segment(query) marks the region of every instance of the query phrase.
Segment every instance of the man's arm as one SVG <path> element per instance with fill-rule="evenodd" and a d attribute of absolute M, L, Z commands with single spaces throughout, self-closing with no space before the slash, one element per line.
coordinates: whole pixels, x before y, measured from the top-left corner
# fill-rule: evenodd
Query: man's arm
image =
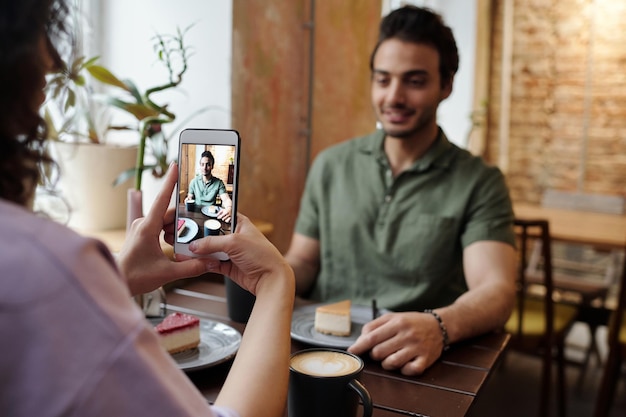
<path fill-rule="evenodd" d="M 220 197 L 222 201 L 222 206 L 225 208 L 231 208 L 233 203 L 228 193 L 226 192 L 222 192 L 224 193 L 220 194 Z"/>
<path fill-rule="evenodd" d="M 481 241 L 470 245 L 463 251 L 464 269 L 469 290 L 449 306 L 434 310 L 440 317 L 447 330 L 449 341 L 455 342 L 497 329 L 505 323 L 511 313 L 515 300 L 515 251 L 513 247 L 505 243 L 490 241 Z M 441 354 L 443 346 L 442 330 L 436 318 L 428 313 L 416 312 L 386 314 L 364 325 L 361 336 L 348 350 L 359 355 L 369 351 L 372 358 L 380 361 L 384 369 L 399 369 L 403 374 L 410 375 L 420 374 L 437 360 Z"/>
<path fill-rule="evenodd" d="M 320 257 L 320 245 L 319 240 L 298 233 L 294 233 L 291 244 L 285 256 L 285 258 L 294 271 L 296 280 L 296 294 L 301 296 L 307 293 L 312 287 L 317 277 L 319 271 Z"/>
<path fill-rule="evenodd" d="M 195 199 L 194 180 L 195 179 L 192 179 L 189 184 L 187 192 L 187 196 L 185 200 L 185 201 L 193 199 Z M 198 204 L 200 203 L 198 200 Z"/>
<path fill-rule="evenodd" d="M 481 241 L 469 245 L 464 251 L 463 257 L 465 275 L 469 291 L 462 295 L 450 306 L 436 310 L 446 325 L 451 343 L 503 327 L 514 307 L 516 287 L 515 285 L 516 255 L 515 249 L 509 244 L 492 241 Z"/>

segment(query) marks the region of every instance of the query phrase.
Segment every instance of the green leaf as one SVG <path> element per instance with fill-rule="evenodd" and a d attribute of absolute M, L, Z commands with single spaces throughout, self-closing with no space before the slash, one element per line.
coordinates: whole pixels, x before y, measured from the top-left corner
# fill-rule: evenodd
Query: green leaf
<path fill-rule="evenodd" d="M 143 104 L 145 103 L 143 98 L 139 90 L 132 80 L 127 79 L 125 82 L 128 88 L 128 90 L 139 104 Z"/>
<path fill-rule="evenodd" d="M 83 62 L 85 58 L 84 56 L 80 56 L 73 61 L 69 72 L 73 74 L 75 74 L 79 72 L 82 67 Z"/>
<path fill-rule="evenodd" d="M 87 112 L 84 113 L 85 120 L 86 118 L 88 128 L 87 129 L 87 134 L 89 139 L 91 143 L 95 143 L 96 144 L 101 143 L 101 141 L 92 116 L 91 117 L 91 113 L 87 111 Z"/>
<path fill-rule="evenodd" d="M 59 133 L 56 129 L 52 120 L 52 118 L 47 108 L 44 111 L 44 119 L 46 123 L 48 130 L 48 134 L 51 139 L 59 140 Z"/>
<path fill-rule="evenodd" d="M 74 80 L 74 83 L 79 86 L 85 86 L 85 80 L 84 76 L 80 75 L 77 75 Z"/>
<path fill-rule="evenodd" d="M 113 185 L 114 187 L 119 185 L 125 182 L 130 179 L 135 177 L 135 169 L 134 167 L 124 171 L 114 180 Z"/>
<path fill-rule="evenodd" d="M 116 98 L 111 98 L 108 100 L 109 104 L 110 104 L 129 113 L 134 116 L 138 120 L 142 120 L 148 117 L 155 117 L 159 115 L 158 111 L 155 110 L 143 104 L 129 103 Z"/>
<path fill-rule="evenodd" d="M 137 129 L 136 127 L 119 125 L 109 125 L 106 130 L 123 131 L 129 130 L 132 131 L 136 131 Z"/>
<path fill-rule="evenodd" d="M 76 95 L 73 90 L 69 89 L 68 89 L 66 102 L 65 103 L 64 110 L 67 112 L 69 108 L 74 107 L 76 102 Z"/>
<path fill-rule="evenodd" d="M 99 56 L 95 56 L 90 59 L 82 65 L 82 68 L 87 68 L 94 65 L 95 62 L 100 58 Z"/>
<path fill-rule="evenodd" d="M 127 91 L 130 91 L 127 85 L 118 78 L 107 69 L 101 66 L 97 65 L 92 65 L 86 68 L 89 73 L 97 80 L 103 83 L 121 88 Z"/>
<path fill-rule="evenodd" d="M 53 99 L 57 99 L 58 98 L 60 93 L 62 90 L 63 86 L 59 84 L 54 85 L 52 92 L 52 97 Z"/>

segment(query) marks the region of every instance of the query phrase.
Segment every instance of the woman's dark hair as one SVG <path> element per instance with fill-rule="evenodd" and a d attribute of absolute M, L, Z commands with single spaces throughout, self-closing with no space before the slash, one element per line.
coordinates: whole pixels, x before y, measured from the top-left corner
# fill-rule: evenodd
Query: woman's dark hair
<path fill-rule="evenodd" d="M 44 151 L 47 132 L 45 123 L 37 110 L 38 100 L 41 96 L 43 87 L 40 81 L 48 70 L 49 58 L 43 55 L 41 49 L 42 41 L 46 43 L 56 67 L 63 65 L 56 47 L 62 42 L 70 38 L 66 25 L 68 14 L 68 7 L 64 0 L 0 0 L 0 171 L 0 198 L 24 205 L 31 197 L 39 177 L 40 168 L 52 162 Z"/>
<path fill-rule="evenodd" d="M 438 51 L 440 59 L 440 72 L 442 87 L 450 82 L 458 69 L 459 61 L 458 49 L 451 29 L 445 25 L 440 15 L 426 8 L 409 5 L 390 12 L 381 22 L 378 41 L 370 57 L 370 69 L 373 70 L 374 57 L 381 43 L 389 39 L 395 38 L 407 42 L 430 45 Z"/>

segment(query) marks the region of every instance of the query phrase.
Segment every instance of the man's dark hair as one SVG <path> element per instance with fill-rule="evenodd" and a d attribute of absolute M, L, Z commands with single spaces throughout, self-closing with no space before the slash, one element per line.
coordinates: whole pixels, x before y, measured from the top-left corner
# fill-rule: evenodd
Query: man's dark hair
<path fill-rule="evenodd" d="M 439 68 L 442 87 L 450 82 L 458 69 L 459 61 L 458 49 L 451 29 L 445 25 L 441 16 L 429 9 L 408 5 L 390 12 L 381 22 L 378 40 L 370 59 L 370 68 L 373 72 L 373 64 L 375 55 L 379 47 L 384 41 L 394 38 L 407 42 L 430 45 L 438 51 L 440 59 L 440 64 Z"/>
<path fill-rule="evenodd" d="M 211 152 L 207 150 L 201 153 L 201 159 L 205 157 L 209 159 L 210 166 L 213 167 L 215 162 L 214 158 Z"/>

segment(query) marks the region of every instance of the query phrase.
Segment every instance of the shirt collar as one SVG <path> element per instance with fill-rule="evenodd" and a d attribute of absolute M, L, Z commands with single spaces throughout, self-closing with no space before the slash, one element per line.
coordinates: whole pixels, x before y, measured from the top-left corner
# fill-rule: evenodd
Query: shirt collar
<path fill-rule="evenodd" d="M 211 184 L 214 180 L 215 177 L 211 176 L 211 178 L 206 182 L 204 181 L 204 177 L 201 173 L 199 176 L 199 177 L 202 184 L 207 185 Z"/>
<path fill-rule="evenodd" d="M 409 170 L 417 172 L 425 171 L 432 167 L 438 167 L 445 168 L 450 165 L 453 153 L 449 152 L 453 147 L 440 127 L 438 135 L 436 140 L 422 157 L 417 160 Z M 360 149 L 363 153 L 375 156 L 378 160 L 388 164 L 386 155 L 384 152 L 384 146 L 385 132 L 378 128 L 375 132 L 367 136 Z"/>

